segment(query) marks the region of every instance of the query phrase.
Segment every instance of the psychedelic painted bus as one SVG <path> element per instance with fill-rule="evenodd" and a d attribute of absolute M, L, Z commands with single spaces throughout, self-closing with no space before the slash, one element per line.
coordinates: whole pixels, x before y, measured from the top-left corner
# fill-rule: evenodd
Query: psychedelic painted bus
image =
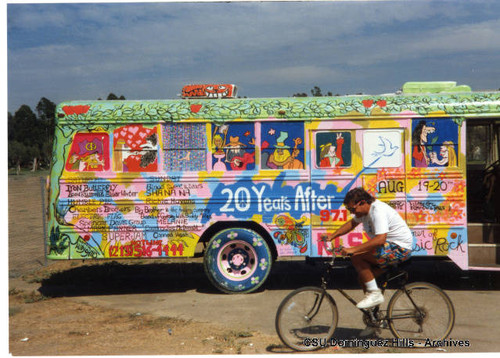
<path fill-rule="evenodd" d="M 208 278 L 220 291 L 231 293 L 251 292 L 259 288 L 266 280 L 275 261 L 281 257 L 300 256 L 314 258 L 329 256 L 319 239 L 352 218 L 342 203 L 346 192 L 355 187 L 362 187 L 397 210 L 413 231 L 413 255 L 448 257 L 464 270 L 470 267 L 466 176 L 469 151 L 474 155 L 475 148 L 468 150 L 466 123 L 500 123 L 500 92 L 474 92 L 453 82 L 412 83 L 404 84 L 402 91 L 396 94 L 289 98 L 235 98 L 235 85 L 189 85 L 183 91 L 183 98 L 174 100 L 112 101 L 72 101 L 59 104 L 56 110 L 56 127 L 49 190 L 47 254 L 49 259 L 130 259 L 191 257 L 201 255 Z M 336 240 L 335 245 L 353 246 L 366 241 L 368 236 L 359 229 Z"/>

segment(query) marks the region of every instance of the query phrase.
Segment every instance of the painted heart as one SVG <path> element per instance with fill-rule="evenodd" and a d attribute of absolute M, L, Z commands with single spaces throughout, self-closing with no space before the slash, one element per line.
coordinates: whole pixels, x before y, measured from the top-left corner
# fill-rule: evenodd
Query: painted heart
<path fill-rule="evenodd" d="M 66 115 L 70 115 L 74 114 L 78 115 L 79 114 L 83 114 L 87 113 L 90 108 L 90 106 L 88 105 L 79 105 L 77 106 L 65 106 L 62 108 Z"/>
<path fill-rule="evenodd" d="M 369 108 L 373 105 L 374 101 L 372 100 L 363 100 L 362 103 L 365 108 Z"/>
<path fill-rule="evenodd" d="M 191 105 L 191 110 L 193 113 L 197 113 L 201 110 L 202 106 L 201 104 L 195 104 Z"/>
<path fill-rule="evenodd" d="M 380 107 L 385 107 L 387 104 L 386 100 L 380 100 L 375 103 Z"/>
<path fill-rule="evenodd" d="M 144 138 L 148 135 L 147 134 L 143 132 L 140 132 L 139 135 L 139 137 Z"/>
<path fill-rule="evenodd" d="M 134 133 L 132 134 L 136 134 L 139 129 L 137 126 L 133 126 L 129 127 L 129 132 Z"/>

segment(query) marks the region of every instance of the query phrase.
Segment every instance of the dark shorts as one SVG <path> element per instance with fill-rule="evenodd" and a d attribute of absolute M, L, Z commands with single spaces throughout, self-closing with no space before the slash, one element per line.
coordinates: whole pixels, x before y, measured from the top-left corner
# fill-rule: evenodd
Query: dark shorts
<path fill-rule="evenodd" d="M 379 266 L 379 267 L 383 268 L 403 262 L 407 260 L 411 257 L 411 250 L 405 249 L 394 243 L 390 242 L 385 242 L 383 246 L 376 248 L 374 255 Z"/>

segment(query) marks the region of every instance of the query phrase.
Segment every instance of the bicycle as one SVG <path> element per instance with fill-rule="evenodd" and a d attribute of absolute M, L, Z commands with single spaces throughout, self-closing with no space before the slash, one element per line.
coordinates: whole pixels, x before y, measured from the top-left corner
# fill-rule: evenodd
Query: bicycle
<path fill-rule="evenodd" d="M 442 341 L 448 337 L 453 328 L 455 319 L 455 313 L 453 305 L 447 294 L 440 288 L 430 283 L 424 282 L 407 283 L 409 274 L 401 267 L 406 265 L 408 261 L 388 269 L 382 276 L 380 288 L 384 294 L 389 281 L 395 281 L 397 285 L 396 290 L 390 299 L 386 310 L 381 310 L 379 306 L 368 309 L 359 309 L 363 314 L 363 320 L 366 325 L 376 329 L 388 327 L 393 335 L 408 347 L 424 347 L 435 341 Z M 289 348 L 299 351 L 312 351 L 325 346 L 332 340 L 338 321 L 338 310 L 335 300 L 327 291 L 335 260 L 342 248 L 327 250 L 332 253 L 332 259 L 326 262 L 325 268 L 321 280 L 321 287 L 308 286 L 297 289 L 286 296 L 279 306 L 276 315 L 275 324 L 278 335 L 283 343 Z M 358 303 L 341 288 L 334 288 L 355 306 Z"/>

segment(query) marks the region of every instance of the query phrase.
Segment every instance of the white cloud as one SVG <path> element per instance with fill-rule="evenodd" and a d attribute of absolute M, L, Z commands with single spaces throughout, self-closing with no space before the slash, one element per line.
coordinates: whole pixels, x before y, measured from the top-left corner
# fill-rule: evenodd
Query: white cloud
<path fill-rule="evenodd" d="M 24 102 L 32 105 L 51 88 L 55 94 L 52 100 L 57 101 L 57 87 L 65 98 L 95 98 L 113 91 L 131 98 L 139 98 L 175 96 L 183 83 L 205 80 L 212 82 L 233 82 L 246 89 L 265 88 L 269 91 L 325 83 L 346 87 L 354 83 L 360 85 L 368 72 L 392 62 L 391 70 L 403 71 L 406 62 L 444 55 L 445 59 L 462 53 L 500 53 L 499 20 L 482 20 L 479 13 L 472 22 L 467 2 L 419 2 L 371 3 L 188 3 L 92 4 L 9 5 L 9 94 L 12 111 Z M 29 41 L 30 45 L 24 44 L 30 31 L 35 37 L 42 32 L 39 41 Z M 380 72 L 379 80 L 385 76 Z"/>

